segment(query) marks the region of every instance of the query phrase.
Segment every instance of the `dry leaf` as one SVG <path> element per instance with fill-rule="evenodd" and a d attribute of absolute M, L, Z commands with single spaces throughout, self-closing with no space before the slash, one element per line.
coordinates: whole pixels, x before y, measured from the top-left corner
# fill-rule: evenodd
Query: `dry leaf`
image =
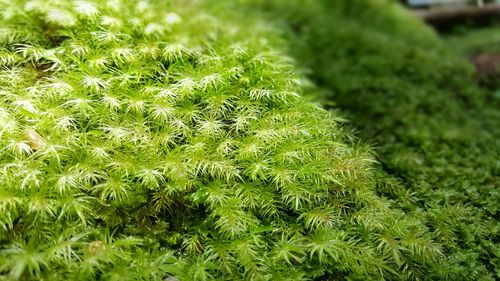
<path fill-rule="evenodd" d="M 44 140 L 35 130 L 29 129 L 24 132 L 24 137 L 32 150 L 38 150 L 42 148 L 46 145 L 46 142 Z"/>
<path fill-rule="evenodd" d="M 91 255 L 97 254 L 105 250 L 106 248 L 105 242 L 97 240 L 99 241 L 94 241 L 89 244 L 87 248 L 88 253 L 93 254 Z"/>

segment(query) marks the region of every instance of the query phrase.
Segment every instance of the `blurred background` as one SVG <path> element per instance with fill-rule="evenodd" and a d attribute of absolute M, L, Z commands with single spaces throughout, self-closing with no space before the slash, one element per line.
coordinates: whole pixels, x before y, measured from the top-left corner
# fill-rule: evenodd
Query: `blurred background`
<path fill-rule="evenodd" d="M 402 2 L 414 7 L 419 6 L 445 5 L 462 5 L 466 4 L 473 5 L 483 5 L 489 3 L 499 3 L 500 1 L 496 0 L 405 0 L 407 1 L 402 1 Z"/>
<path fill-rule="evenodd" d="M 500 61 L 499 45 L 500 23 L 500 0 L 401 0 L 400 2 L 411 10 L 424 21 L 432 27 L 446 40 L 450 43 L 450 47 L 457 49 L 464 55 L 468 57 L 469 61 L 475 66 L 479 78 L 488 78 L 497 72 Z"/>

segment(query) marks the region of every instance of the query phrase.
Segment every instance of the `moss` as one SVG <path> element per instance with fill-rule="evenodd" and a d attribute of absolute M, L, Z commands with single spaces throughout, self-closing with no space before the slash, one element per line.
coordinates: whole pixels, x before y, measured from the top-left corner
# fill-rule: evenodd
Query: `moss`
<path fill-rule="evenodd" d="M 1 1 L 0 81 L 0 280 L 163 280 L 168 277 L 183 280 L 308 280 L 330 276 L 354 279 L 377 279 L 415 274 L 400 269 L 409 268 L 415 270 L 435 264 L 441 255 L 439 247 L 429 237 L 426 226 L 413 219 L 406 219 L 403 212 L 389 209 L 387 201 L 374 194 L 373 159 L 368 149 L 353 138 L 337 115 L 326 111 L 301 96 L 312 90 L 282 49 L 286 44 L 281 38 L 280 30 L 230 4 L 192 1 L 157 2 L 109 1 L 35 1 Z"/>
<path fill-rule="evenodd" d="M 445 43 L 452 49 L 456 50 L 465 55 L 468 55 L 480 53 L 487 53 L 500 52 L 500 38 L 498 34 L 498 27 L 497 25 L 479 28 L 469 28 L 465 26 L 445 36 Z"/>
<path fill-rule="evenodd" d="M 422 279 L 479 280 L 493 280 L 499 277 L 499 207 L 500 198 L 498 193 L 500 144 L 499 101 L 492 92 L 478 87 L 472 66 L 452 49 L 442 43 L 434 33 L 396 4 L 381 0 L 360 1 L 310 1 L 305 5 L 287 1 L 260 2 L 267 10 L 282 14 L 286 11 L 288 19 L 280 23 L 288 30 L 293 47 L 289 51 L 311 71 L 310 77 L 331 94 L 320 99 L 331 100 L 346 113 L 348 118 L 359 130 L 362 137 L 372 141 L 377 148 L 378 159 L 381 163 L 378 192 L 391 200 L 392 206 L 404 210 L 406 214 L 430 227 L 434 239 L 440 242 L 447 257 L 441 267 L 423 268 L 415 275 Z"/>

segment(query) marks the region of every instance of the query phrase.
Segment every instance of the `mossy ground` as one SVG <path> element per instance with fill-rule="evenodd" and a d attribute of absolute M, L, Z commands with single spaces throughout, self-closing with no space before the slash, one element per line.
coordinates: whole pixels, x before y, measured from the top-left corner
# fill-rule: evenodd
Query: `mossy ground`
<path fill-rule="evenodd" d="M 432 280 L 442 279 L 459 280 L 494 280 L 500 278 L 499 217 L 500 195 L 499 191 L 500 127 L 500 101 L 494 91 L 480 87 L 472 66 L 458 49 L 471 49 L 480 39 L 496 40 L 488 35 L 472 35 L 478 39 L 462 41 L 459 37 L 449 40 L 451 45 L 444 44 L 436 34 L 394 3 L 374 1 L 309 1 L 305 6 L 283 1 L 264 4 L 268 10 L 287 11 L 289 18 L 283 25 L 289 29 L 295 57 L 311 70 L 310 77 L 331 94 L 321 97 L 325 102 L 332 100 L 335 107 L 342 109 L 362 137 L 373 142 L 380 162 L 379 194 L 391 199 L 392 205 L 428 226 L 435 240 L 443 246 L 447 263 L 424 274 L 422 278 Z"/>
<path fill-rule="evenodd" d="M 388 207 L 388 202 L 374 194 L 375 178 L 372 169 L 373 159 L 366 145 L 359 144 L 343 126 L 337 115 L 329 113 L 301 96 L 310 89 L 303 76 L 296 73 L 296 64 L 283 52 L 284 40 L 279 29 L 240 9 L 229 1 L 171 1 L 168 5 L 161 1 L 35 1 L 1 1 L 0 74 L 0 184 L 0 279 L 9 280 L 160 280 L 170 276 L 186 280 L 307 280 L 323 278 L 377 279 L 404 276 L 418 278 L 426 268 L 436 266 L 442 254 L 424 224 Z"/>
<path fill-rule="evenodd" d="M 163 280 L 170 275 L 185 280 L 494 280 L 499 278 L 499 247 L 500 101 L 491 89 L 480 88 L 472 67 L 458 51 L 446 46 L 433 32 L 390 0 L 243 1 L 245 9 L 231 1 L 204 1 L 141 2 L 113 1 L 0 1 L 0 125 L 0 280 Z M 342 111 L 363 141 L 355 138 L 337 112 L 329 113 L 307 100 L 314 97 Z M 381 164 L 377 165 L 365 141 L 371 142 Z M 314 88 L 301 73 L 304 69 L 321 89 Z M 266 8 L 264 12 L 251 9 L 255 4 Z"/>

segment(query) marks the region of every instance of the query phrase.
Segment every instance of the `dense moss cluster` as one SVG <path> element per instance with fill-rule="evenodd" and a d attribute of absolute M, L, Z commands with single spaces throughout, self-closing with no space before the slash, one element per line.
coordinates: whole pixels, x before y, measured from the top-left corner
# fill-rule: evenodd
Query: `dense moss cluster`
<path fill-rule="evenodd" d="M 278 30 L 231 6 L 215 2 L 175 1 L 168 4 L 114 0 L 93 2 L 79 1 L 35 1 L 1 1 L 0 65 L 0 280 L 162 280 L 167 277 L 183 280 L 304 280 L 332 276 L 379 279 L 385 276 L 398 276 L 402 268 L 418 269 L 432 266 L 440 255 L 440 249 L 429 237 L 424 225 L 413 219 L 405 219 L 403 211 L 390 211 L 386 202 L 373 194 L 374 176 L 371 170 L 373 159 L 364 145 L 358 144 L 343 130 L 339 118 L 300 97 L 309 88 L 288 57 L 284 56 Z"/>
<path fill-rule="evenodd" d="M 478 87 L 470 65 L 444 46 L 434 33 L 390 0 L 224 1 L 128 1 L 0 0 L 0 280 L 408 280 L 493 280 L 499 277 L 499 199 L 500 117 L 498 96 Z M 380 166 L 368 147 L 353 136 L 338 112 L 329 112 L 308 100 L 310 96 L 341 109 L 366 141 L 374 143 Z M 308 69 L 317 89 L 300 73 Z"/>
<path fill-rule="evenodd" d="M 434 239 L 443 245 L 447 265 L 424 269 L 423 279 L 476 280 L 494 280 L 500 278 L 499 174 L 500 144 L 500 102 L 497 92 L 479 87 L 471 65 L 455 50 L 476 52 L 484 49 L 478 42 L 494 42 L 495 38 L 487 33 L 471 36 L 464 43 L 462 38 L 454 37 L 444 45 L 434 33 L 396 4 L 384 0 L 340 1 L 308 1 L 300 4 L 288 1 L 272 1 L 259 4 L 281 15 L 286 11 L 288 19 L 282 23 L 290 31 L 289 37 L 294 47 L 289 50 L 311 71 L 311 77 L 331 94 L 320 98 L 326 101 L 333 100 L 359 130 L 362 137 L 373 142 L 381 162 L 377 192 L 391 199 L 392 207 L 404 210 L 407 215 L 421 221 L 431 229 Z M 487 50 L 494 50 L 495 46 L 488 45 Z"/>

